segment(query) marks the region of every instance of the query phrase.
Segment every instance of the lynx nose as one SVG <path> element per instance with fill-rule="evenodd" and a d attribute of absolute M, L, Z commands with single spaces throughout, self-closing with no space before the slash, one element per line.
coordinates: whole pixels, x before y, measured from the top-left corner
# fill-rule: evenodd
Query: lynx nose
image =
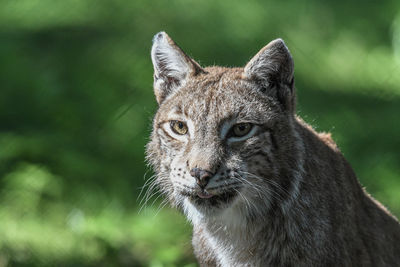
<path fill-rule="evenodd" d="M 194 168 L 190 170 L 190 174 L 195 178 L 198 185 L 203 189 L 205 188 L 208 183 L 210 179 L 213 175 L 210 171 L 204 170 L 200 168 Z"/>

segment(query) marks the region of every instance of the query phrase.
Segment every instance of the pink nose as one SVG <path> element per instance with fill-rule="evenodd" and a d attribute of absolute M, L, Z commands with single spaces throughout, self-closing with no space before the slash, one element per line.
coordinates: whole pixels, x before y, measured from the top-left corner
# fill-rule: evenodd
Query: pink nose
<path fill-rule="evenodd" d="M 210 171 L 204 170 L 200 168 L 193 168 L 190 172 L 191 176 L 193 176 L 196 180 L 197 184 L 203 189 L 204 189 L 213 175 Z"/>

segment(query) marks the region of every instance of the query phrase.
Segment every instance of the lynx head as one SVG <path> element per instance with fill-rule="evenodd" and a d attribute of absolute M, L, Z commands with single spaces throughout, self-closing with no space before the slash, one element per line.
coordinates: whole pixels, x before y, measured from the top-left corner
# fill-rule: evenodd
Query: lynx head
<path fill-rule="evenodd" d="M 288 198 L 295 184 L 293 171 L 299 163 L 299 152 L 294 125 L 295 97 L 293 61 L 288 49 L 281 39 L 272 41 L 250 60 L 244 68 L 202 67 L 182 51 L 165 32 L 160 32 L 154 36 L 151 54 L 154 67 L 154 91 L 159 107 L 154 119 L 151 139 L 147 148 L 147 156 L 156 171 L 158 185 L 173 204 L 183 209 L 190 219 L 195 222 L 214 218 L 226 218 L 230 212 L 240 212 L 242 217 L 250 220 L 261 213 L 265 215 L 272 206 L 278 205 Z"/>

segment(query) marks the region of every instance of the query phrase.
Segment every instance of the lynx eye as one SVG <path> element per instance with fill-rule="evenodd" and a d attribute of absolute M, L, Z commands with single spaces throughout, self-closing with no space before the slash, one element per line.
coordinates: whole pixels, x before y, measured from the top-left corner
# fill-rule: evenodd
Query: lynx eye
<path fill-rule="evenodd" d="M 170 124 L 170 126 L 174 133 L 178 134 L 179 135 L 184 135 L 188 132 L 188 128 L 186 124 L 184 122 L 180 121 L 171 121 Z"/>
<path fill-rule="evenodd" d="M 242 137 L 249 133 L 253 126 L 249 123 L 240 123 L 235 125 L 234 125 L 232 129 L 233 136 L 238 137 Z"/>

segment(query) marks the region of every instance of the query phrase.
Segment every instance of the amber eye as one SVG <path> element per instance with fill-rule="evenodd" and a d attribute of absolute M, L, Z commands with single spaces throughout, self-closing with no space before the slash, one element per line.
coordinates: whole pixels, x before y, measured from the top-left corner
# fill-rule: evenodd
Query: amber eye
<path fill-rule="evenodd" d="M 252 128 L 252 125 L 249 123 L 241 123 L 234 125 L 232 129 L 232 132 L 235 137 L 242 137 L 249 133 Z"/>
<path fill-rule="evenodd" d="M 181 135 L 185 135 L 188 131 L 188 127 L 187 126 L 184 122 L 180 121 L 171 121 L 170 124 L 171 129 L 175 132 L 174 133 Z"/>

